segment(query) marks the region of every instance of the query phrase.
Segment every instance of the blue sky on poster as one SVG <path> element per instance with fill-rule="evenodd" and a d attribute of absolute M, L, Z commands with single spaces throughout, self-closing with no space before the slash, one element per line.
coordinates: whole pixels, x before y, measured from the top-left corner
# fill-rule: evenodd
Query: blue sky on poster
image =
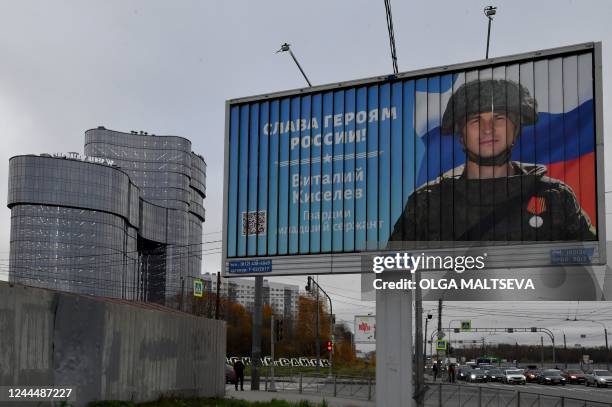
<path fill-rule="evenodd" d="M 82 151 L 84 130 L 100 125 L 117 130 L 142 130 L 157 134 L 175 134 L 193 140 L 193 149 L 204 156 L 208 165 L 205 236 L 210 252 L 205 258 L 204 271 L 215 272 L 220 267 L 220 244 L 223 166 L 224 103 L 226 99 L 301 87 L 305 84 L 289 55 L 273 53 L 285 42 L 289 42 L 314 85 L 391 73 L 391 67 L 383 1 L 180 1 L 19 1 L 1 0 L 0 5 L 0 49 L 4 58 L 0 68 L 0 133 L 3 139 L 0 164 L 0 201 L 6 202 L 8 158 L 18 154 L 71 151 Z M 612 3 L 603 1 L 534 1 L 493 2 L 500 8 L 492 29 L 492 57 L 590 41 L 603 41 L 604 110 L 609 113 L 612 85 L 612 28 L 609 23 Z M 488 4 L 478 1 L 449 1 L 409 2 L 392 1 L 399 70 L 405 71 L 484 58 L 486 20 L 481 10 Z M 359 282 L 352 277 L 321 277 L 320 283 L 336 287 L 338 306 L 341 318 L 351 320 L 354 313 L 372 310 L 354 299 L 359 297 Z M 8 262 L 10 211 L 3 205 L 0 218 L 0 256 L 4 271 Z M 605 134 L 612 134 L 611 122 L 604 116 Z M 544 306 L 539 314 L 545 315 L 552 304 Z M 607 177 L 607 190 L 612 189 L 612 177 Z M 562 310 L 569 306 L 557 305 Z"/>

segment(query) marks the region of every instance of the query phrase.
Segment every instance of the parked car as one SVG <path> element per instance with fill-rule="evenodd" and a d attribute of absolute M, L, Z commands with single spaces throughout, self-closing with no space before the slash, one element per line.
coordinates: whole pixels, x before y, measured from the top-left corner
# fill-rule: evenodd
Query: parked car
<path fill-rule="evenodd" d="M 236 375 L 234 369 L 231 365 L 226 363 L 225 366 L 225 373 L 226 383 L 234 384 L 236 380 Z"/>
<path fill-rule="evenodd" d="M 500 382 L 503 381 L 503 372 L 499 369 L 497 369 L 493 368 L 495 369 L 486 370 L 485 372 L 488 381 L 496 382 Z"/>
<path fill-rule="evenodd" d="M 474 368 L 476 369 L 473 369 L 468 372 L 469 376 L 468 375 L 467 381 L 472 382 L 485 382 L 487 381 L 487 377 L 484 370 L 483 370 L 479 368 Z"/>
<path fill-rule="evenodd" d="M 526 384 L 526 378 L 521 369 L 505 369 L 504 372 L 503 382 L 507 384 L 512 384 L 516 383 L 521 384 Z"/>
<path fill-rule="evenodd" d="M 585 382 L 585 378 L 586 376 L 584 372 L 582 370 L 578 369 L 568 369 L 561 372 L 561 375 L 565 378 L 568 383 L 574 383 L 581 384 Z"/>
<path fill-rule="evenodd" d="M 585 382 L 586 386 L 594 385 L 598 387 L 607 387 L 608 385 L 612 385 L 612 373 L 606 370 L 593 370 L 585 375 Z"/>
<path fill-rule="evenodd" d="M 538 382 L 541 372 L 539 369 L 531 369 L 528 367 L 524 374 L 526 378 L 527 382 Z"/>
<path fill-rule="evenodd" d="M 562 376 L 560 370 L 543 370 L 538 380 L 538 383 L 548 385 L 548 384 L 553 385 L 562 384 L 564 387 L 566 383 L 566 379 Z"/>

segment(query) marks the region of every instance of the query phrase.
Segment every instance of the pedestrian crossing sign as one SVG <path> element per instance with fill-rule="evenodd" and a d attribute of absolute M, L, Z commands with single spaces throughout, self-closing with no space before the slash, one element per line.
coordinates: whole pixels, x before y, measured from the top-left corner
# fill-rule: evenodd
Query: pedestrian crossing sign
<path fill-rule="evenodd" d="M 203 281 L 200 279 L 195 279 L 193 283 L 193 293 L 194 297 L 202 297 L 203 295 Z"/>

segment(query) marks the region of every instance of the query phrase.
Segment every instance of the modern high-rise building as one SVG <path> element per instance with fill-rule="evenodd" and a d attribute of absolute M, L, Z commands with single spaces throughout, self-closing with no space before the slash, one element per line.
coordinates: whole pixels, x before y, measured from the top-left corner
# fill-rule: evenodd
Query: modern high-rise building
<path fill-rule="evenodd" d="M 35 286 L 96 295 L 158 302 L 170 305 L 201 271 L 202 227 L 205 217 L 203 202 L 205 195 L 205 163 L 202 157 L 192 152 L 190 140 L 179 137 L 117 132 L 100 127 L 85 132 L 85 154 L 26 155 L 13 157 L 9 162 L 9 183 L 8 206 L 11 210 L 11 232 L 9 274 L 10 281 Z"/>

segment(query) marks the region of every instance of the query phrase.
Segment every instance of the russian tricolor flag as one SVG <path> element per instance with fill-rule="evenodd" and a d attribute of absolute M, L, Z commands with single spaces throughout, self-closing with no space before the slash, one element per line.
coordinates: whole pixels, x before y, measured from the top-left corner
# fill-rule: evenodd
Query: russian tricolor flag
<path fill-rule="evenodd" d="M 441 174 L 464 164 L 465 154 L 457 136 L 453 137 L 440 135 L 441 118 L 451 95 L 461 84 L 474 80 L 499 79 L 512 80 L 526 87 L 538 103 L 538 120 L 536 124 L 523 127 L 513 151 L 512 160 L 546 165 L 548 176 L 563 181 L 571 188 L 593 224 L 596 225 L 596 178 L 592 54 L 543 60 L 477 71 L 473 71 L 416 81 L 416 107 L 415 116 L 417 139 L 417 185 L 422 185 L 437 178 Z M 426 103 L 418 103 L 419 99 Z"/>

